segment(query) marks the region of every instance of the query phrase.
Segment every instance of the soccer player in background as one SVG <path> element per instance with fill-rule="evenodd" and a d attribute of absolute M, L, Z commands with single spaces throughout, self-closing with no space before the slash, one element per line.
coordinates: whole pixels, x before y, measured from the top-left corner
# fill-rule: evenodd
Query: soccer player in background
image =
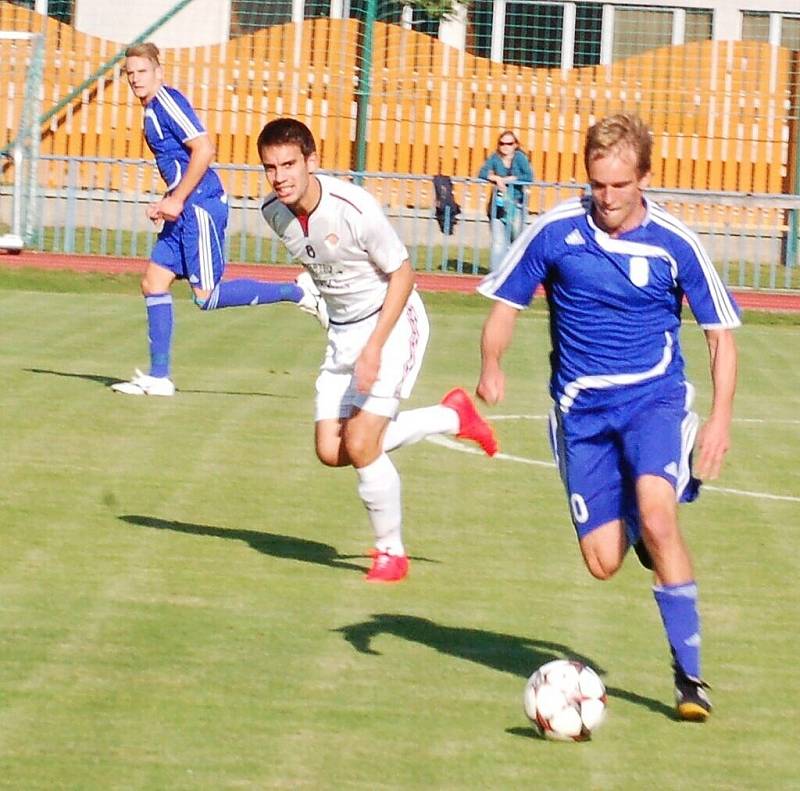
<path fill-rule="evenodd" d="M 273 283 L 244 279 L 221 282 L 225 266 L 224 238 L 228 215 L 227 197 L 218 176 L 210 167 L 216 153 L 207 133 L 187 99 L 177 90 L 164 84 L 158 49 L 153 43 L 142 43 L 127 48 L 124 71 L 133 92 L 144 107 L 144 135 L 167 189 L 164 197 L 147 207 L 147 216 L 155 223 L 164 221 L 141 283 L 147 314 L 150 361 L 149 374 L 137 371 L 131 380 L 111 385 L 114 391 L 131 395 L 172 396 L 176 392 L 171 376 L 171 351 L 174 320 L 171 287 L 176 278 L 187 279 L 194 295 L 195 304 L 203 311 L 235 306 L 255 305 L 286 301 L 298 304 L 301 309 L 316 315 L 325 327 L 324 306 L 307 275 L 301 276 L 295 284 Z"/>
<path fill-rule="evenodd" d="M 493 433 L 463 389 L 452 389 L 438 405 L 398 412 L 400 400 L 409 397 L 421 367 L 429 335 L 429 324 L 423 303 L 415 288 L 415 278 L 407 251 L 375 199 L 358 185 L 316 172 L 319 162 L 313 134 L 302 122 L 282 117 L 265 125 L 256 143 L 272 193 L 265 198 L 261 215 L 291 253 L 306 268 L 325 301 L 330 321 L 325 354 L 316 383 L 315 445 L 319 461 L 330 467 L 354 466 L 358 480 L 358 493 L 364 504 L 375 535 L 372 565 L 365 579 L 370 582 L 396 582 L 408 575 L 408 561 L 402 535 L 401 484 L 398 472 L 386 453 L 434 434 L 454 434 L 477 442 L 490 457 L 498 450 Z"/>
<path fill-rule="evenodd" d="M 591 196 L 569 200 L 542 215 L 512 246 L 498 271 L 486 276 L 477 290 L 495 301 L 484 325 L 481 342 L 482 368 L 476 393 L 489 405 L 502 401 L 506 386 L 500 360 L 511 342 L 517 314 L 531 303 L 536 287 L 543 284 L 549 307 L 552 345 L 550 390 L 554 403 L 550 421 L 551 446 L 562 477 L 585 565 L 594 577 L 606 581 L 620 568 L 629 546 L 634 545 L 644 566 L 654 569 L 654 594 L 672 654 L 678 717 L 703 722 L 712 709 L 701 674 L 698 595 L 691 557 L 678 525 L 677 504 L 697 497 L 700 481 L 692 475 L 692 448 L 698 478 L 716 479 L 728 448 L 736 379 L 737 355 L 732 329 L 740 325 L 739 312 L 694 233 L 643 194 L 650 180 L 652 142 L 648 128 L 635 116 L 621 114 L 605 118 L 589 129 L 583 151 Z M 691 411 L 694 389 L 685 378 L 679 335 L 684 295 L 707 340 L 713 393 L 710 415 L 698 433 L 699 417 Z"/>

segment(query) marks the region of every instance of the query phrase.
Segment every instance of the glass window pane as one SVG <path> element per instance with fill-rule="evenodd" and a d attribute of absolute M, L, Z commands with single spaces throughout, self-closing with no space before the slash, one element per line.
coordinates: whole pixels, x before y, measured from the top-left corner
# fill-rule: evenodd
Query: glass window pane
<path fill-rule="evenodd" d="M 305 0 L 304 7 L 304 18 L 309 19 L 326 17 L 330 17 L 330 0 Z"/>
<path fill-rule="evenodd" d="M 769 15 L 764 13 L 748 12 L 744 12 L 742 20 L 742 40 L 769 41 Z"/>
<path fill-rule="evenodd" d="M 503 62 L 536 67 L 545 67 L 560 66 L 561 56 L 563 21 L 563 7 L 531 2 L 508 2 L 506 6 L 506 21 L 503 54 Z"/>
<path fill-rule="evenodd" d="M 49 0 L 48 7 L 48 16 L 62 22 L 71 24 L 75 2 L 75 0 Z M 12 4 L 34 10 L 35 6 L 35 0 L 12 0 Z"/>
<path fill-rule="evenodd" d="M 614 18 L 613 49 L 612 59 L 619 60 L 648 50 L 670 45 L 672 40 L 673 14 L 672 10 L 641 9 L 616 6 Z"/>
<path fill-rule="evenodd" d="M 402 22 L 403 3 L 395 0 L 378 0 L 376 3 L 376 18 L 383 22 L 398 24 Z M 353 0 L 352 4 L 356 4 L 366 8 L 367 0 Z"/>
<path fill-rule="evenodd" d="M 231 32 L 235 35 L 247 34 L 269 26 L 284 24 L 292 21 L 292 0 L 232 0 L 231 9 Z"/>
<path fill-rule="evenodd" d="M 573 61 L 575 66 L 583 66 L 596 65 L 600 63 L 602 26 L 602 5 L 595 3 L 578 3 L 576 7 L 576 14 Z"/>
<path fill-rule="evenodd" d="M 491 53 L 491 44 L 493 5 L 492 0 L 473 0 L 467 8 L 468 22 L 466 50 L 475 56 L 489 58 Z"/>
<path fill-rule="evenodd" d="M 684 41 L 687 43 L 711 40 L 712 36 L 713 16 L 711 10 L 691 10 L 687 9 L 685 21 L 685 37 Z"/>
<path fill-rule="evenodd" d="M 781 45 L 790 49 L 800 50 L 800 17 L 792 17 L 784 16 L 781 21 Z"/>
<path fill-rule="evenodd" d="M 402 18 L 403 4 L 400 0 L 375 0 L 375 18 L 380 21 L 399 24 Z M 349 17 L 358 19 L 363 21 L 366 17 L 368 4 L 369 0 L 349 0 L 349 3 L 345 0 L 344 5 L 345 10 Z M 417 10 L 413 9 L 416 17 Z"/>
<path fill-rule="evenodd" d="M 418 32 L 425 33 L 432 36 L 438 36 L 439 25 L 439 21 L 423 10 L 419 8 L 414 8 L 412 18 L 412 29 Z"/>

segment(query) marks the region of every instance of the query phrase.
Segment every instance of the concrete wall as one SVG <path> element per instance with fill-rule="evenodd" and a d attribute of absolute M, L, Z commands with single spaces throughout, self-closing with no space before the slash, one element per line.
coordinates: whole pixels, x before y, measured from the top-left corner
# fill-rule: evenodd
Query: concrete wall
<path fill-rule="evenodd" d="M 136 0 L 130 3 L 119 0 L 76 0 L 74 22 L 76 29 L 82 32 L 120 43 L 127 43 L 138 36 L 176 5 L 179 0 Z M 228 40 L 230 25 L 230 3 L 225 0 L 193 0 L 148 39 L 155 42 L 160 48 L 198 46 L 217 44 Z"/>

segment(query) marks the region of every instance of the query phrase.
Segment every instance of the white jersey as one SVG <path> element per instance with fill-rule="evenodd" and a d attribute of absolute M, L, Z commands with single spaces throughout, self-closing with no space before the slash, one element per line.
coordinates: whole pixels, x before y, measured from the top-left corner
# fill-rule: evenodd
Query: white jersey
<path fill-rule="evenodd" d="M 297 216 L 272 193 L 265 198 L 261 210 L 263 217 L 295 259 L 299 260 L 310 273 L 326 302 L 331 324 L 336 325 L 355 323 L 378 312 L 382 307 L 388 287 L 388 275 L 398 269 L 410 255 L 390 224 L 378 202 L 362 187 L 335 177 L 315 174 L 321 188 L 320 202 L 309 215 Z"/>

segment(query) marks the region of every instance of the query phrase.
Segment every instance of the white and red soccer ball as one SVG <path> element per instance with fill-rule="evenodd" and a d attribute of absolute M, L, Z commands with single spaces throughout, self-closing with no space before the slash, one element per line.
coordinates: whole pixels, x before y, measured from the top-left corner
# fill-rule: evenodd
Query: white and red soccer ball
<path fill-rule="evenodd" d="M 537 669 L 528 680 L 524 692 L 524 705 L 525 713 L 539 733 L 546 738 L 564 741 L 586 741 L 605 719 L 607 700 L 605 685 L 595 671 L 578 661 L 561 659 L 549 662 Z"/>

